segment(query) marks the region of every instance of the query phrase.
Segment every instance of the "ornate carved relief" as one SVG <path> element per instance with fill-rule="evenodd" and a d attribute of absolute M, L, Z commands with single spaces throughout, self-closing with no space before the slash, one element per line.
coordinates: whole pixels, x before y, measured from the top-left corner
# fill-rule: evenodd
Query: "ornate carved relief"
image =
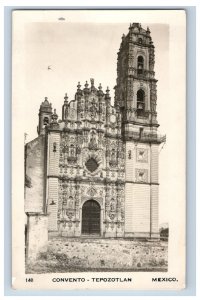
<path fill-rule="evenodd" d="M 143 148 L 137 148 L 136 151 L 136 160 L 139 162 L 148 162 L 148 150 Z"/>
<path fill-rule="evenodd" d="M 136 181 L 139 182 L 146 182 L 144 183 L 148 182 L 148 170 L 146 169 L 137 169 L 135 170 L 136 174 Z"/>

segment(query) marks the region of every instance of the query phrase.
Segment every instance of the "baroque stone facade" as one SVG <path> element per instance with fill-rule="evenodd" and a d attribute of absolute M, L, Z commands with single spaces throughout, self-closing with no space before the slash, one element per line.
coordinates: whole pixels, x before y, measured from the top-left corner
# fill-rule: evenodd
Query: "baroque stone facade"
<path fill-rule="evenodd" d="M 52 107 L 47 98 L 41 104 L 39 114 L 38 137 L 33 141 L 26 144 L 25 151 L 26 157 L 25 162 L 26 176 L 25 209 L 26 213 L 45 213 L 48 217 L 48 229 L 50 235 L 74 236 L 89 235 L 99 235 L 103 237 L 158 237 L 158 145 L 166 139 L 157 134 L 156 91 L 156 80 L 154 76 L 154 48 L 149 29 L 144 30 L 139 23 L 132 23 L 127 36 L 123 35 L 118 55 L 117 70 L 117 83 L 115 89 L 115 99 L 114 106 L 112 106 L 108 87 L 104 93 L 100 84 L 97 89 L 92 78 L 89 86 L 87 80 L 83 87 L 78 83 L 74 100 L 69 101 L 66 93 L 62 110 L 62 119 L 58 120 L 56 110 L 52 111 Z M 34 193 L 29 192 L 33 189 Z"/>

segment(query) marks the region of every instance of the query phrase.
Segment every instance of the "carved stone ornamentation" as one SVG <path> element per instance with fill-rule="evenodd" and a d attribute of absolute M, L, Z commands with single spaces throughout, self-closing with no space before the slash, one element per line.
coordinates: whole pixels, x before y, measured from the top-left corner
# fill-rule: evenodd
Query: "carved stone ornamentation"
<path fill-rule="evenodd" d="M 156 157 L 157 146 L 160 142 L 157 132 L 157 82 L 154 71 L 155 56 L 153 44 L 149 30 L 144 30 L 138 22 L 130 25 L 128 34 L 123 36 L 118 55 L 114 105 L 112 105 L 109 87 L 103 87 L 98 82 L 97 89 L 93 78 L 89 81 L 82 85 L 78 83 L 74 99 L 70 100 L 66 93 L 62 110 L 62 119 L 58 121 L 58 116 L 47 99 L 42 104 L 39 111 L 38 138 L 25 146 L 33 147 L 32 143 L 41 143 L 38 148 L 43 147 L 39 154 L 44 156 L 46 161 L 42 162 L 43 173 L 42 180 L 46 180 L 41 194 L 46 195 L 43 205 L 49 217 L 49 231 L 58 231 L 61 237 L 64 230 L 67 236 L 80 236 L 84 233 L 108 237 L 125 236 L 129 229 L 124 224 L 124 218 L 130 219 L 143 209 L 148 209 L 148 203 L 144 203 L 145 199 L 150 199 L 148 188 L 144 188 L 144 199 L 139 199 L 143 193 L 138 193 L 137 189 L 143 186 L 147 187 L 152 173 L 150 145 L 152 146 L 153 157 Z M 145 231 L 139 223 L 134 228 L 141 228 L 141 232 Z M 156 203 L 152 209 L 157 205 L 157 196 L 153 195 L 153 199 Z M 31 167 L 39 168 L 38 160 Z M 129 205 L 130 200 L 125 197 L 132 197 L 133 204 Z M 40 195 L 35 195 L 35 199 L 43 198 Z M 157 225 L 153 224 L 151 228 L 155 229 Z M 143 215 L 150 215 L 149 211 Z M 125 193 L 125 187 L 129 186 Z M 32 199 L 29 203 L 35 203 Z M 84 211 L 85 207 L 90 209 Z"/>

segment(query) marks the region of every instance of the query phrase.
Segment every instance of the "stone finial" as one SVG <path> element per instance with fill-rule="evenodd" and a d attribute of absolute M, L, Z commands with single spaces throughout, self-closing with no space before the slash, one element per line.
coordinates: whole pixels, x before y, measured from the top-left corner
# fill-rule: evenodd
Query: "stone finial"
<path fill-rule="evenodd" d="M 56 112 L 56 109 L 54 109 L 54 113 L 52 115 L 52 123 L 55 124 L 57 123 L 58 116 Z"/>
<path fill-rule="evenodd" d="M 100 82 L 98 89 L 98 94 L 99 96 L 103 96 L 103 93 L 101 84 Z"/>
<path fill-rule="evenodd" d="M 81 86 L 79 81 L 77 86 L 78 90 L 80 90 Z"/>
<path fill-rule="evenodd" d="M 49 104 L 48 97 L 43 98 L 45 99 L 43 103 L 42 101 L 42 105 L 48 106 Z"/>
<path fill-rule="evenodd" d="M 81 85 L 79 81 L 78 83 L 77 87 L 77 91 L 76 94 L 80 96 L 82 95 Z"/>
<path fill-rule="evenodd" d="M 109 87 L 107 87 L 106 92 L 107 95 L 109 95 L 110 89 L 109 91 Z"/>
<path fill-rule="evenodd" d="M 106 92 L 105 99 L 110 100 L 110 96 L 109 91 L 110 93 L 109 87 L 107 87 Z"/>
<path fill-rule="evenodd" d="M 85 86 L 85 87 L 83 91 L 84 91 L 84 94 L 89 94 L 90 91 L 88 87 L 89 85 L 87 81 L 86 82 L 84 86 Z"/>
<path fill-rule="evenodd" d="M 149 27 L 147 25 L 147 30 L 146 31 L 147 35 L 151 35 L 149 34 L 151 33 Z"/>
<path fill-rule="evenodd" d="M 65 93 L 64 102 L 65 106 L 68 102 L 68 98 L 67 93 Z"/>
<path fill-rule="evenodd" d="M 94 86 L 94 79 L 92 78 L 90 78 L 91 86 Z"/>

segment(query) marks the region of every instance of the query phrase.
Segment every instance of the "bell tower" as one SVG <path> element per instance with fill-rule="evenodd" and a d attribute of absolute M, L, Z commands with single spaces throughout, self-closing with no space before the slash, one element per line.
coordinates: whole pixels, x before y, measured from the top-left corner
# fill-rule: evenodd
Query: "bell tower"
<path fill-rule="evenodd" d="M 156 103 L 157 99 L 156 94 L 157 93 L 156 88 L 157 80 L 155 79 L 154 64 L 155 62 L 154 47 L 149 28 L 143 29 L 139 23 L 134 23 L 130 25 L 128 34 L 122 36 L 122 40 L 118 54 L 117 71 L 117 84 L 115 88 L 115 105 L 119 106 L 121 109 L 123 117 L 123 129 L 125 136 L 128 136 L 136 134 L 140 131 L 143 126 L 146 128 L 148 127 L 154 130 L 159 126 L 157 122 Z"/>
<path fill-rule="evenodd" d="M 154 47 L 149 28 L 143 29 L 140 23 L 131 23 L 128 34 L 123 36 L 118 54 L 117 69 L 117 80 L 115 88 L 115 106 L 120 109 L 122 117 L 122 135 L 126 149 L 126 166 L 125 170 L 126 174 L 125 193 L 125 236 L 159 238 L 158 215 L 158 162 L 159 144 L 165 140 L 165 137 L 158 136 L 157 131 L 158 126 L 156 109 L 157 95 L 157 81 L 155 78 L 154 66 L 155 62 Z"/>
<path fill-rule="evenodd" d="M 41 103 L 39 111 L 39 124 L 37 128 L 37 131 L 38 135 L 44 134 L 45 132 L 45 126 L 50 124 L 52 112 L 52 106 L 49 102 L 47 97 L 45 97 L 45 100 Z"/>

